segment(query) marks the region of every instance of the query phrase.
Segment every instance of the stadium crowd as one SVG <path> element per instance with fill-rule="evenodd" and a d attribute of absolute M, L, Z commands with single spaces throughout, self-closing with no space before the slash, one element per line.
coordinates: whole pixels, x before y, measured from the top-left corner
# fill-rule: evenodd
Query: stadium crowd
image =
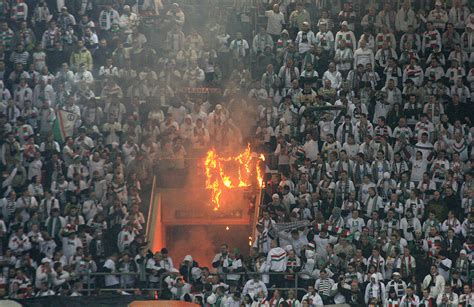
<path fill-rule="evenodd" d="M 0 1 L 0 174 L 0 298 L 21 299 L 48 295 L 81 296 L 86 288 L 161 288 L 159 298 L 193 301 L 205 306 L 317 306 L 342 302 L 354 306 L 474 306 L 473 279 L 474 236 L 473 118 L 471 96 L 474 85 L 474 4 L 466 0 L 371 1 L 351 0 L 257 1 L 236 0 L 225 10 L 228 1 L 170 2 L 158 0 L 124 1 L 85 0 L 77 1 L 50 0 Z M 144 238 L 146 199 L 153 173 L 186 170 L 186 157 L 212 147 L 224 152 L 240 148 L 248 141 L 256 151 L 267 153 L 267 181 L 251 254 L 243 257 L 238 250 L 223 243 L 210 268 L 200 267 L 190 254 L 175 266 L 166 248 L 152 255 Z M 94 272 L 109 272 L 106 277 L 86 276 Z M 291 290 L 297 278 L 300 291 Z M 138 275 L 114 275 L 129 272 Z"/>

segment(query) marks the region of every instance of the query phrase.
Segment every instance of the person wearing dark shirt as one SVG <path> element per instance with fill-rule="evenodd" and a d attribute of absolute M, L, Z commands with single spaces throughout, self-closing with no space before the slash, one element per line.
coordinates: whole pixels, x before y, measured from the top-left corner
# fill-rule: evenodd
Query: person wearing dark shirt
<path fill-rule="evenodd" d="M 441 193 L 439 191 L 435 191 L 433 194 L 433 199 L 429 200 L 427 205 L 426 212 L 434 212 L 435 215 L 437 219 L 443 221 L 447 215 L 448 210 L 446 204 L 445 200 L 441 197 Z"/>
<path fill-rule="evenodd" d="M 363 291 L 359 286 L 359 282 L 358 284 L 357 280 L 353 280 L 350 285 L 345 283 L 343 279 L 344 279 L 344 275 L 340 277 L 341 281 L 338 284 L 338 289 L 341 294 L 345 297 L 346 303 L 350 305 L 352 307 L 364 306 L 365 304 L 363 293 Z"/>
<path fill-rule="evenodd" d="M 99 42 L 99 48 L 97 48 L 93 54 L 93 58 L 94 68 L 99 69 L 100 67 L 105 65 L 106 61 L 108 58 L 112 58 L 112 52 L 107 43 L 107 40 L 103 39 L 102 38 Z"/>
<path fill-rule="evenodd" d="M 47 65 L 50 71 L 57 71 L 63 63 L 68 63 L 69 61 L 69 57 L 70 57 L 69 53 L 65 51 L 62 47 L 61 43 L 57 42 L 59 43 L 56 43 L 53 50 L 49 51 L 48 51 L 47 55 L 46 60 Z"/>
<path fill-rule="evenodd" d="M 462 213 L 462 209 L 460 205 L 461 204 L 461 200 L 457 194 L 454 191 L 452 187 L 447 187 L 445 191 L 445 195 L 444 199 L 446 207 L 447 208 L 453 211 L 457 216 L 461 216 L 463 212 Z"/>
<path fill-rule="evenodd" d="M 468 110 L 467 106 L 461 103 L 457 94 L 453 94 L 451 103 L 447 106 L 445 113 L 448 115 L 449 121 L 452 125 L 457 120 L 459 120 L 464 123 L 464 122 L 469 121 L 470 123 L 469 115 L 467 115 Z"/>
<path fill-rule="evenodd" d="M 462 245 L 459 239 L 455 235 L 455 231 L 451 228 L 449 228 L 446 237 L 441 243 L 442 250 L 446 251 L 447 255 L 454 263 L 457 258 L 462 247 Z"/>

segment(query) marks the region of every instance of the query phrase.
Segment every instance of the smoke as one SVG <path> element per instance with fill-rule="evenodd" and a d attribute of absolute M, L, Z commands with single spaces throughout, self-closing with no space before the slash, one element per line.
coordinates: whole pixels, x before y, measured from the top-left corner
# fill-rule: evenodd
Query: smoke
<path fill-rule="evenodd" d="M 186 255 L 190 254 L 196 262 L 198 262 L 200 266 L 212 267 L 212 260 L 218 247 L 214 245 L 213 233 L 209 230 L 210 226 L 175 226 L 169 228 L 167 235 L 167 241 L 172 256 L 176 266 L 183 261 L 183 259 Z"/>

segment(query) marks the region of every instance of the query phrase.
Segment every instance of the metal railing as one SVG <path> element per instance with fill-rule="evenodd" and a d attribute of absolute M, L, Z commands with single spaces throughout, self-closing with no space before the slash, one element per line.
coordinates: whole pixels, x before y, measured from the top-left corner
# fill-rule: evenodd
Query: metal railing
<path fill-rule="evenodd" d="M 134 286 L 128 287 L 122 284 L 120 276 L 133 276 L 137 279 L 142 275 L 137 272 L 118 272 L 114 273 L 102 272 L 89 272 L 76 275 L 76 277 L 82 278 L 83 284 L 87 284 L 87 287 L 81 291 L 89 296 L 94 292 L 128 292 L 135 291 L 138 289 L 141 291 L 154 291 L 161 293 L 165 288 L 164 280 L 167 276 L 174 275 L 169 273 L 163 273 L 159 275 L 158 287 L 150 287 L 149 277 L 154 275 L 147 273 L 145 275 L 146 281 L 141 280 L 139 281 L 144 283 L 141 286 L 136 284 L 139 280 L 135 280 Z M 220 276 L 222 281 L 227 284 L 229 275 L 238 275 L 240 280 L 240 286 L 243 287 L 247 281 L 251 279 L 253 276 L 258 275 L 261 279 L 263 275 L 273 276 L 280 275 L 286 276 L 291 275 L 295 276 L 293 280 L 286 280 L 287 282 L 292 283 L 292 287 L 272 287 L 268 288 L 269 291 L 278 290 L 276 289 L 285 291 L 290 290 L 294 290 L 296 293 L 301 292 L 307 293 L 307 289 L 300 287 L 299 280 L 303 273 L 297 272 L 292 273 L 288 272 L 233 272 L 229 273 L 215 273 L 210 276 Z M 96 277 L 106 277 L 108 276 L 116 276 L 119 280 L 119 287 L 100 287 L 101 282 L 97 282 Z"/>

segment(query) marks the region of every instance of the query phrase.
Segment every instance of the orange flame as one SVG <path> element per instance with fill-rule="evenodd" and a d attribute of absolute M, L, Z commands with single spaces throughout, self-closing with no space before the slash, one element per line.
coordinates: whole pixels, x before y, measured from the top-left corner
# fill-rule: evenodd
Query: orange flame
<path fill-rule="evenodd" d="M 215 150 L 209 150 L 204 163 L 206 176 L 206 189 L 211 190 L 212 194 L 211 199 L 214 206 L 214 211 L 218 210 L 221 205 L 221 197 L 224 190 L 228 190 L 249 187 L 252 185 L 252 177 L 255 176 L 259 187 L 263 187 L 263 174 L 261 168 L 261 164 L 265 159 L 264 155 L 257 156 L 253 156 L 251 152 L 250 145 L 243 152 L 235 156 L 225 157 L 220 157 Z M 253 173 L 253 168 L 255 169 Z"/>

